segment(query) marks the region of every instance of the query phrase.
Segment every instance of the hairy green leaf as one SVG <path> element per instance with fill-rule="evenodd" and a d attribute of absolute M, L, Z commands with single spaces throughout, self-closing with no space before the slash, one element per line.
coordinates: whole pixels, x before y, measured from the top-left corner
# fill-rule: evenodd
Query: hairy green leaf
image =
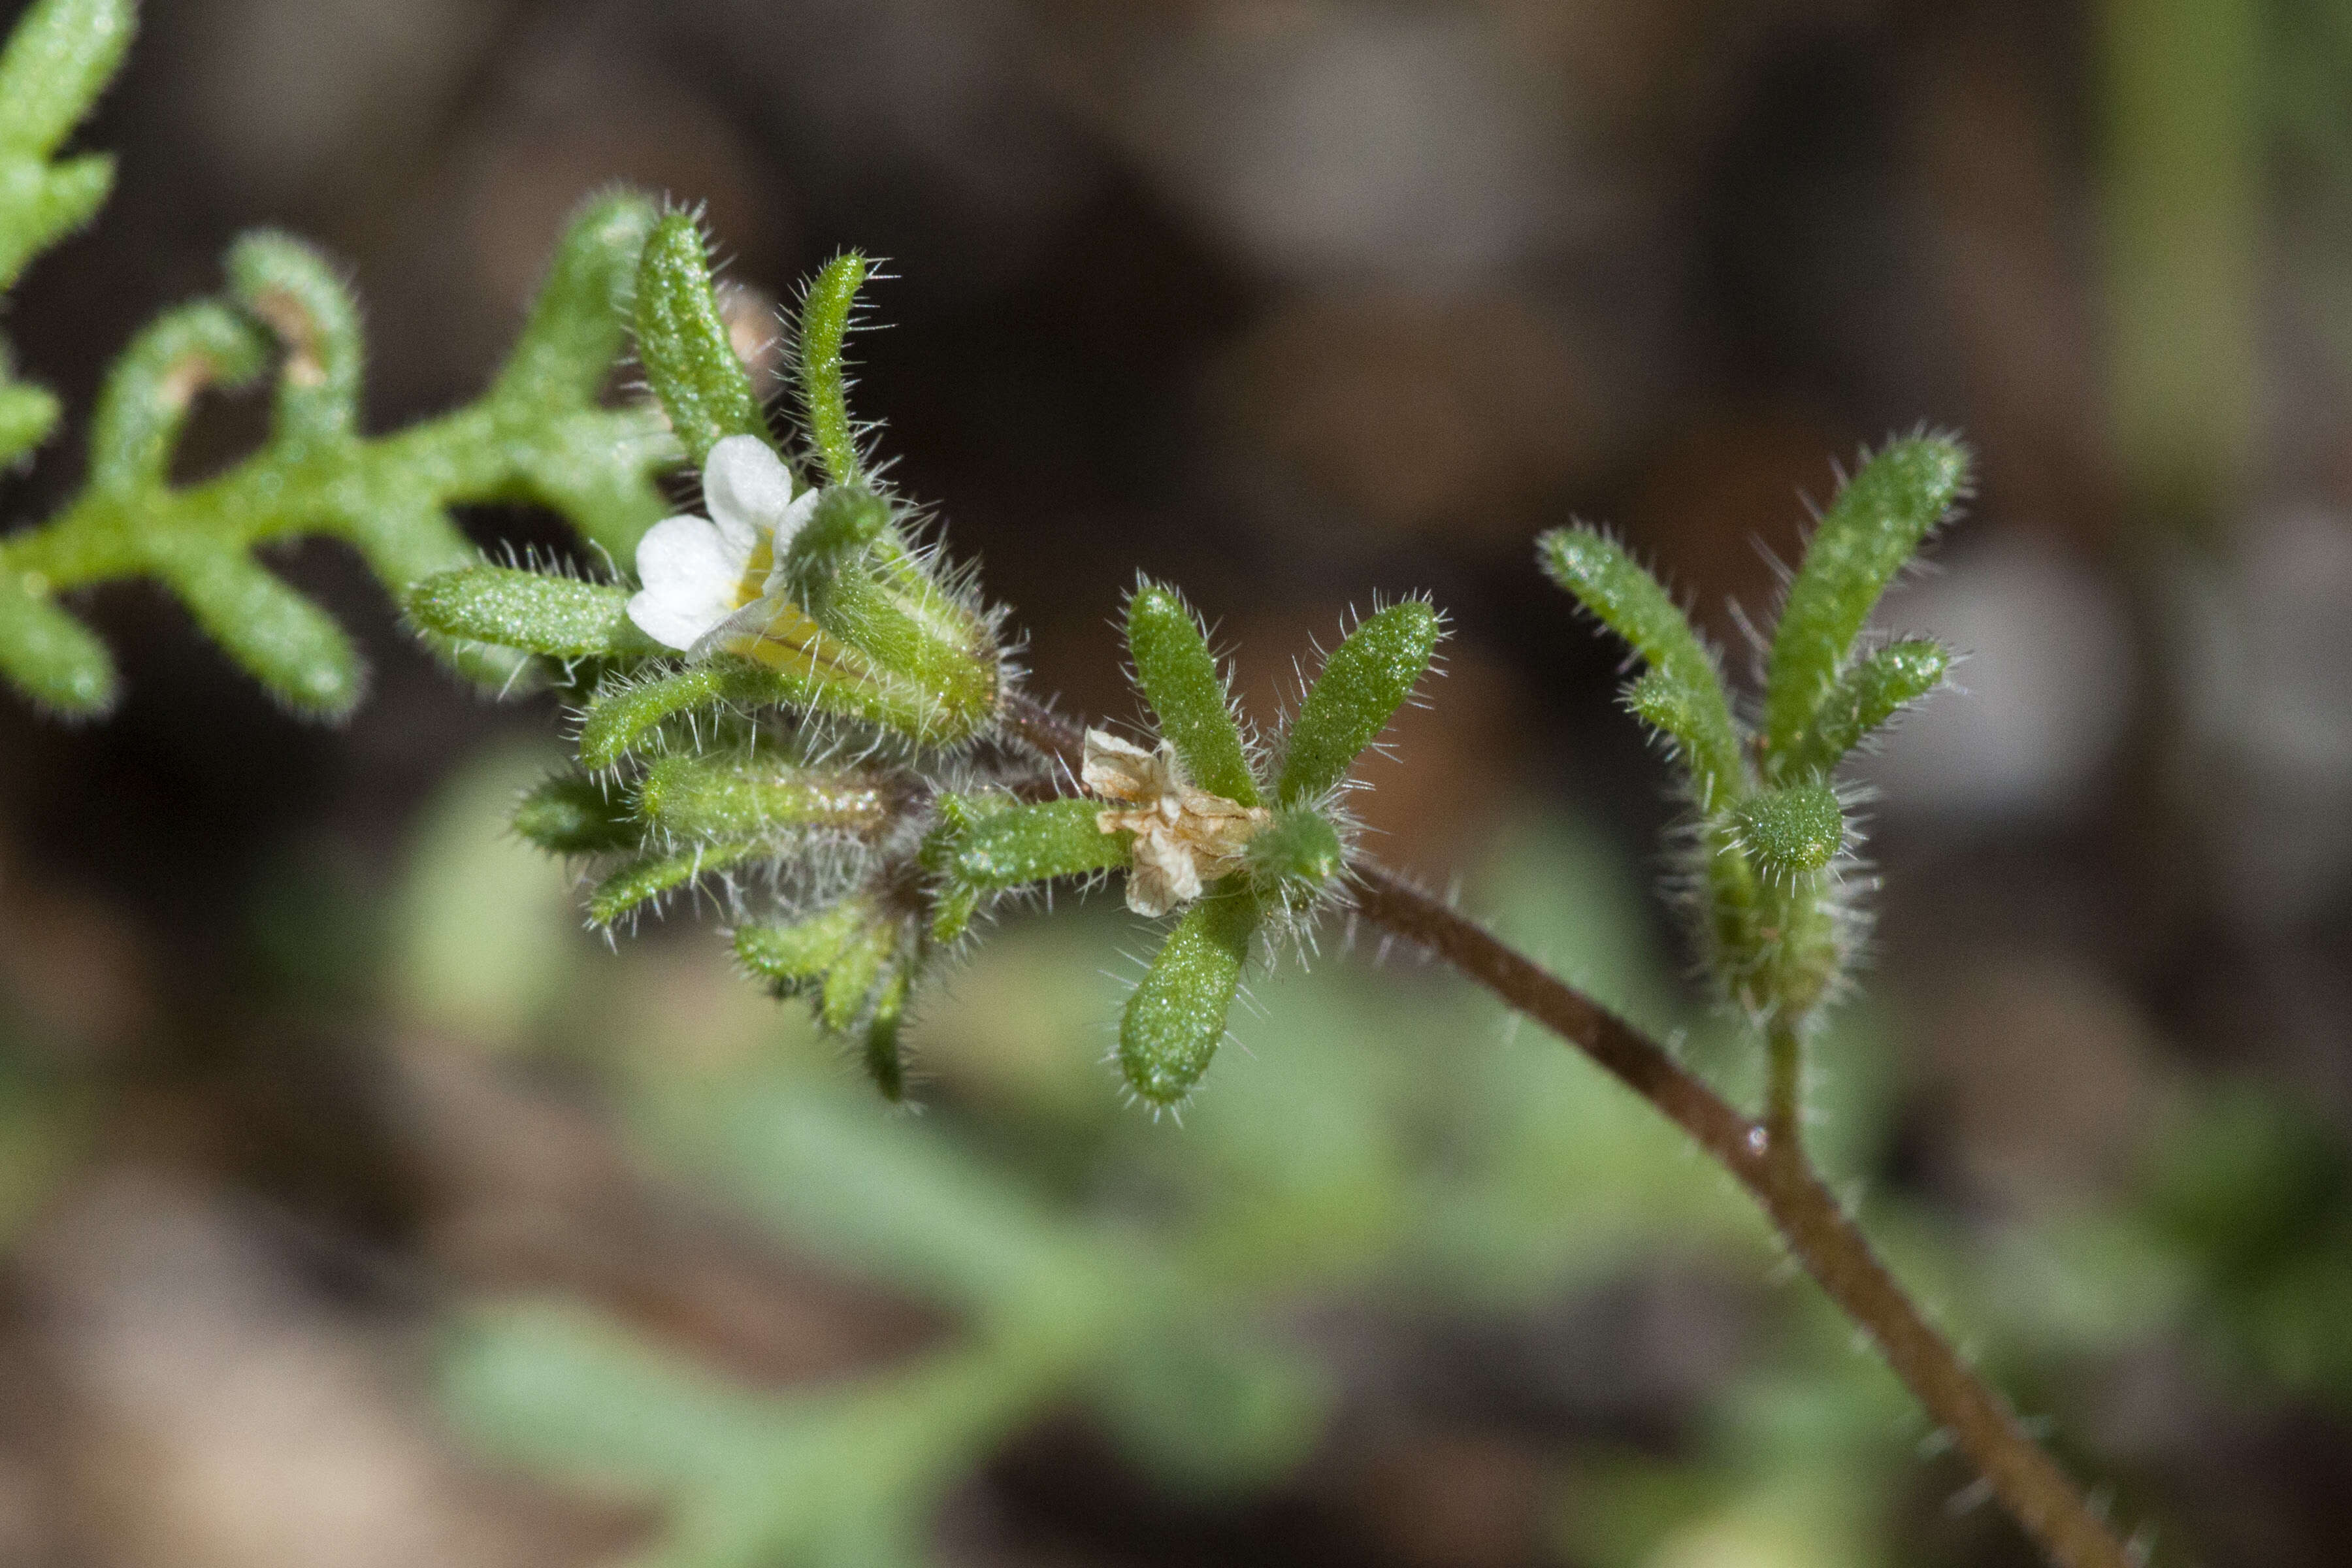
<path fill-rule="evenodd" d="M 88 221 L 103 202 L 111 184 L 111 160 L 89 155 L 52 165 L 49 158 L 89 110 L 119 68 L 135 27 L 131 0 L 40 0 L 19 18 L 0 58 L 0 290 L 12 287 L 29 258 Z"/>
<path fill-rule="evenodd" d="M 1741 843 L 1766 875 L 1784 879 L 1818 870 L 1831 863 L 1843 845 L 1844 827 L 1842 811 L 1833 791 L 1821 784 L 1800 784 L 1760 791 L 1743 800 L 1733 811 Z"/>
<path fill-rule="evenodd" d="M 1375 741 L 1427 670 L 1443 631 L 1441 619 L 1430 604 L 1412 599 L 1391 605 L 1361 622 L 1329 657 L 1286 734 L 1276 800 L 1285 805 L 1312 801 L 1339 785 L 1360 753 Z"/>
<path fill-rule="evenodd" d="M 1580 527 L 1549 531 L 1538 540 L 1538 560 L 1546 573 L 1590 612 L 1632 646 L 1661 678 L 1644 699 L 1652 707 L 1643 717 L 1672 733 L 1690 779 L 1696 802 L 1703 811 L 1718 810 L 1744 791 L 1747 774 L 1740 742 L 1714 657 L 1661 584 L 1618 545 L 1590 528 Z"/>
<path fill-rule="evenodd" d="M 588 908 L 591 919 L 598 924 L 610 924 L 650 900 L 687 886 L 703 875 L 723 871 L 758 855 L 761 847 L 754 844 L 705 844 L 670 853 L 646 856 L 624 865 L 606 876 L 591 893 Z"/>
<path fill-rule="evenodd" d="M 1811 751 L 1806 736 L 1837 682 L 1850 647 L 1890 582 L 1966 491 L 1969 469 L 1969 455 L 1958 442 L 1938 437 L 1894 441 L 1869 460 L 1844 486 L 1821 521 L 1785 600 L 1768 660 L 1762 739 L 1767 755 Z"/>
<path fill-rule="evenodd" d="M 1126 640 L 1138 682 L 1152 710 L 1162 736 L 1174 744 L 1191 781 L 1199 788 L 1249 807 L 1259 805 L 1260 795 L 1232 709 L 1228 687 L 1192 611 L 1173 589 L 1146 581 L 1129 597 Z"/>
<path fill-rule="evenodd" d="M 1248 842 L 1246 852 L 1250 878 L 1256 886 L 1274 891 L 1291 888 L 1307 892 L 1323 886 L 1340 872 L 1345 861 L 1345 848 L 1336 826 L 1312 805 L 1303 804 L 1277 810 L 1271 823 Z"/>
<path fill-rule="evenodd" d="M 848 900 L 802 921 L 787 924 L 750 924 L 737 928 L 733 943 L 739 962 L 782 992 L 797 991 L 821 979 L 856 933 L 866 923 L 870 912 L 864 903 Z"/>
<path fill-rule="evenodd" d="M 578 774 L 554 774 L 533 787 L 518 804 L 511 821 L 517 834 L 544 851 L 562 855 L 588 855 L 634 848 L 642 841 L 643 830 L 619 793 L 598 780 Z"/>
<path fill-rule="evenodd" d="M 698 838 L 749 840 L 778 833 L 818 829 L 860 834 L 877 833 L 890 822 L 893 805 L 878 775 L 849 769 L 802 767 L 765 758 L 711 758 L 680 755 L 657 760 L 648 770 L 639 787 L 639 808 L 648 823 L 669 833 Z"/>
<path fill-rule="evenodd" d="M 1793 779 L 1811 773 L 1825 776 L 1850 752 L 1901 710 L 1941 687 L 1951 663 L 1948 650 L 1930 639 L 1908 639 L 1895 643 L 1850 666 L 1833 685 L 1800 746 L 1771 759 L 1778 763 L 1776 776 Z"/>
<path fill-rule="evenodd" d="M 1138 1096 L 1158 1106 L 1181 1102 L 1206 1070 L 1224 1036 L 1228 1012 L 1237 994 L 1252 939 L 1262 916 L 1258 900 L 1244 889 L 1213 891 L 1193 904 L 1175 927 L 1127 1005 L 1122 1018 L 1118 1056 L 1125 1079 Z"/>
<path fill-rule="evenodd" d="M 698 467 L 719 439 L 747 434 L 773 444 L 751 382 L 734 349 L 713 293 L 702 235 L 694 216 L 675 211 L 661 217 L 646 241 L 634 298 L 638 357 L 690 461 Z"/>
<path fill-rule="evenodd" d="M 405 608 L 417 626 L 426 630 L 557 658 L 642 657 L 667 651 L 644 636 L 627 617 L 629 589 L 532 571 L 482 564 L 436 574 L 416 584 L 406 595 Z"/>
<path fill-rule="evenodd" d="M 853 250 L 835 257 L 810 281 L 802 302 L 794 378 L 810 439 L 832 484 L 845 486 L 858 483 L 864 475 L 856 430 L 847 409 L 845 346 L 858 291 L 868 274 L 867 259 Z"/>

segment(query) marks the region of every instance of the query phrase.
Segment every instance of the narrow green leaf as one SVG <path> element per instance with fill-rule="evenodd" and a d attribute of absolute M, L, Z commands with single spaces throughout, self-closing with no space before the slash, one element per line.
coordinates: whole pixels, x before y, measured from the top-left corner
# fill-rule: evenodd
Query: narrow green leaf
<path fill-rule="evenodd" d="M 1777 776 L 1793 779 L 1811 773 L 1825 776 L 1847 753 L 1901 710 L 1940 688 L 1949 668 L 1950 654 L 1940 645 L 1929 639 L 1906 639 L 1891 645 L 1848 668 L 1824 700 L 1803 742 L 1795 751 L 1777 755 Z"/>
<path fill-rule="evenodd" d="M 452 637 L 474 640 L 556 658 L 645 657 L 667 651 L 644 636 L 626 616 L 629 589 L 532 571 L 481 564 L 435 574 L 416 584 L 407 594 L 405 607 L 417 626 Z"/>
<path fill-rule="evenodd" d="M 1538 540 L 1538 560 L 1546 574 L 1636 650 L 1664 679 L 1651 689 L 1657 713 L 1654 722 L 1672 714 L 1683 727 L 1672 728 L 1698 805 L 1706 812 L 1718 809 L 1741 794 L 1748 775 L 1742 748 L 1714 657 L 1662 584 L 1618 545 L 1589 528 L 1579 527 L 1549 531 Z"/>
<path fill-rule="evenodd" d="M 223 305 L 208 300 L 171 310 L 140 331 L 106 375 L 93 416 L 89 441 L 90 481 L 95 490 L 125 497 L 162 486 L 193 400 L 207 385 L 244 384 L 260 371 L 268 343 L 250 323 Z"/>
<path fill-rule="evenodd" d="M 86 115 L 117 71 L 135 29 L 135 8 L 131 0 L 41 0 L 21 15 L 0 58 L 0 154 L 34 158 L 48 157 Z"/>
<path fill-rule="evenodd" d="M 698 468 L 717 442 L 731 435 L 750 435 L 773 444 L 750 377 L 736 354 L 713 293 L 702 235 L 692 215 L 674 211 L 657 220 L 643 248 L 634 301 L 638 355 L 650 383 L 690 461 Z"/>
<path fill-rule="evenodd" d="M 156 571 L 186 604 L 198 625 L 230 658 L 294 710 L 315 719 L 340 720 L 357 705 L 364 684 L 358 653 L 331 616 L 246 555 L 203 541 L 156 541 L 153 561 Z"/>
<path fill-rule="evenodd" d="M 1260 793 L 1247 762 L 1244 741 L 1232 710 L 1228 687 L 1192 611 L 1173 589 L 1145 580 L 1129 598 L 1126 638 L 1139 685 L 1153 710 L 1161 736 L 1173 743 L 1192 782 L 1199 788 L 1250 807 L 1260 804 Z"/>
<path fill-rule="evenodd" d="M 641 256 L 657 216 L 653 203 L 635 192 L 621 192 L 593 197 L 583 205 L 566 227 L 524 328 L 492 391 L 493 402 L 548 407 L 592 405 L 606 384 L 624 345 L 632 311 Z"/>
<path fill-rule="evenodd" d="M 348 441 L 356 429 L 364 352 L 356 302 L 325 258 L 310 245 L 283 234 L 264 232 L 242 236 L 228 254 L 227 268 L 232 292 L 240 304 L 267 324 L 282 347 L 272 445 L 278 450 L 298 459 L 319 447 Z"/>
<path fill-rule="evenodd" d="M 56 712 L 79 717 L 100 716 L 112 707 L 119 692 L 113 663 L 103 644 L 77 619 L 24 584 L 20 574 L 0 568 L 0 672 L 27 698 Z"/>
<path fill-rule="evenodd" d="M 761 853 L 761 846 L 745 844 L 698 845 L 678 852 L 642 857 L 611 872 L 592 892 L 588 905 L 591 921 L 606 926 L 650 900 L 687 886 L 703 875 L 722 871 Z"/>
<path fill-rule="evenodd" d="M 782 832 L 823 829 L 868 835 L 878 832 L 893 819 L 892 803 L 878 775 L 850 769 L 805 768 L 757 756 L 730 761 L 680 754 L 654 763 L 639 787 L 639 809 L 649 822 L 669 833 L 698 838 L 751 840 Z"/>
<path fill-rule="evenodd" d="M 1218 891 L 1203 896 L 1179 921 L 1126 1006 L 1121 1024 L 1119 1059 L 1127 1082 L 1138 1096 L 1159 1106 L 1180 1103 L 1203 1075 L 1225 1033 L 1227 1015 L 1235 997 L 1260 915 L 1260 904 L 1247 891 Z"/>
<path fill-rule="evenodd" d="M 46 440 L 59 416 L 61 408 L 55 396 L 41 386 L 5 380 L 5 363 L 0 363 L 0 467 L 12 464 Z"/>
<path fill-rule="evenodd" d="M 1376 740 L 1427 669 L 1444 628 L 1436 611 L 1425 602 L 1409 600 L 1391 605 L 1362 622 L 1329 657 L 1289 729 L 1276 799 L 1284 805 L 1313 801 L 1338 785 L 1360 752 Z"/>
<path fill-rule="evenodd" d="M 780 994 L 802 989 L 816 981 L 831 967 L 850 940 L 866 924 L 871 910 L 860 901 L 846 901 L 798 922 L 782 925 L 756 924 L 739 927 L 733 939 L 737 957 L 751 972 L 776 986 Z"/>
<path fill-rule="evenodd" d="M 1768 660 L 1763 735 L 1766 755 L 1807 750 L 1806 734 L 1835 684 L 1850 648 L 1887 585 L 1967 490 L 1970 461 L 1965 447 L 1946 437 L 1919 437 L 1891 442 L 1848 480 L 1822 521 L 1787 595 Z"/>
<path fill-rule="evenodd" d="M 610 790 L 599 781 L 579 774 L 557 774 L 543 781 L 525 795 L 515 809 L 511 824 L 519 835 L 540 848 L 559 855 L 591 855 L 636 847 L 643 838 L 643 826 L 634 816 L 617 790 Z"/>
<path fill-rule="evenodd" d="M 111 190 L 115 160 L 109 154 L 90 154 L 51 164 L 0 157 L 0 290 L 12 288 L 32 258 L 85 226 L 95 216 Z"/>
<path fill-rule="evenodd" d="M 1744 799 L 1733 811 L 1740 842 L 1765 875 L 1783 879 L 1822 869 L 1834 858 L 1843 841 L 1844 826 L 1841 808 L 1832 790 L 1819 784 L 1799 784 L 1759 791 Z"/>
<path fill-rule="evenodd" d="M 868 274 L 868 262 L 863 255 L 852 250 L 835 257 L 807 286 L 801 307 L 795 382 L 809 435 L 832 484 L 856 484 L 862 479 L 862 464 L 846 404 L 846 366 L 845 346 L 858 290 Z"/>
<path fill-rule="evenodd" d="M 1097 820 L 1104 807 L 1097 801 L 1072 798 L 1017 805 L 942 825 L 926 848 L 926 865 L 953 881 L 976 889 L 999 890 L 1064 876 L 1080 876 L 1126 866 L 1129 858 L 1129 834 L 1101 832 Z"/>

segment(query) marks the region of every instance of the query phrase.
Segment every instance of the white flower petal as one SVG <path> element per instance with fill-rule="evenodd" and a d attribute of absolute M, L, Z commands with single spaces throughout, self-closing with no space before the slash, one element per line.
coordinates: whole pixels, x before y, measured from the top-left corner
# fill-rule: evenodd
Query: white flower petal
<path fill-rule="evenodd" d="M 703 468 L 704 500 L 711 520 L 732 543 L 740 539 L 742 554 L 747 558 L 759 537 L 772 535 L 792 504 L 792 476 L 783 463 L 765 443 L 750 435 L 725 437 L 712 447 Z"/>
<path fill-rule="evenodd" d="M 679 515 L 656 523 L 640 541 L 636 561 L 643 590 L 631 598 L 626 610 L 632 621 L 653 638 L 673 648 L 688 649 L 732 613 L 747 552 L 738 552 L 709 520 Z"/>

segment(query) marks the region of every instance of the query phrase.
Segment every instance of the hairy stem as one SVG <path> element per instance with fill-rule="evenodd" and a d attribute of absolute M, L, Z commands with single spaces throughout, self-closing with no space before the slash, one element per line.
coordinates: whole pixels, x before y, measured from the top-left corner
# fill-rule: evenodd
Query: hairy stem
<path fill-rule="evenodd" d="M 1361 856 L 1349 865 L 1355 912 L 1363 921 L 1423 948 L 1587 1055 L 1687 1132 L 1750 1192 L 1796 1258 L 1841 1310 L 1869 1333 L 1892 1368 L 1990 1483 L 1996 1497 L 2058 1568 L 2136 1568 L 2135 1560 L 2063 1470 L 2028 1436 L 2005 1401 L 1973 1373 L 1904 1291 L 1807 1159 L 1796 1132 L 1799 1051 L 1794 1030 L 1772 1030 L 1772 1086 L 1763 1121 L 1743 1115 L 1653 1040 L 1450 907 Z M 1083 738 L 1079 724 L 1017 694 L 1003 706 L 1007 723 L 1023 738 L 1075 770 Z"/>

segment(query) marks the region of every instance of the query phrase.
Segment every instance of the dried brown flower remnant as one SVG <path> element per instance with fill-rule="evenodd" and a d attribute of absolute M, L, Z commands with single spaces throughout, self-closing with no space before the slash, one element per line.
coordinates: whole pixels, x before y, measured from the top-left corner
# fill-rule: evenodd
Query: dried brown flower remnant
<path fill-rule="evenodd" d="M 1131 809 L 1107 809 L 1097 817 L 1102 833 L 1133 833 L 1132 863 L 1127 881 L 1127 905 L 1138 914 L 1155 918 L 1199 897 L 1204 886 L 1238 867 L 1245 846 L 1271 819 L 1268 812 L 1194 788 L 1184 778 L 1173 744 L 1163 740 L 1156 751 L 1147 751 L 1101 731 L 1088 730 L 1085 738 L 1081 776 L 1087 787 L 1104 798 L 1127 804 Z"/>

